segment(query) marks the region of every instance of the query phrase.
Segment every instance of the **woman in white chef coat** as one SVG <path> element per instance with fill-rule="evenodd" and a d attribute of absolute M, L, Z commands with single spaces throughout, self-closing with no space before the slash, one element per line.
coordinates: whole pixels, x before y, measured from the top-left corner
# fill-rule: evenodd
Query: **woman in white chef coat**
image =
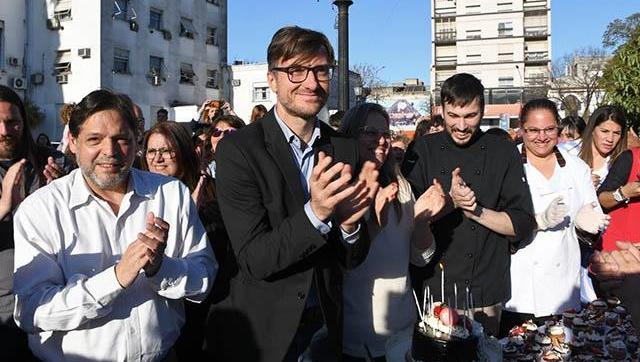
<path fill-rule="evenodd" d="M 547 99 L 537 99 L 529 102 L 523 107 L 520 118 L 523 131 L 523 144 L 519 145 L 527 179 L 532 196 L 538 229 L 531 241 L 523 241 L 519 250 L 511 256 L 511 299 L 507 301 L 502 316 L 501 333 L 529 319 L 540 319 L 561 313 L 569 309 L 580 309 L 580 251 L 576 229 L 588 234 L 596 234 L 606 226 L 608 218 L 600 209 L 592 182 L 590 168 L 580 159 L 557 147 L 559 118 L 555 104 Z"/>

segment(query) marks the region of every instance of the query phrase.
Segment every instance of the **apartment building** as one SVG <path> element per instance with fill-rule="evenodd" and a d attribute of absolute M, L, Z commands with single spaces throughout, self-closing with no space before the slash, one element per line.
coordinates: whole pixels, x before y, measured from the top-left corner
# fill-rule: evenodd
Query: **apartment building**
<path fill-rule="evenodd" d="M 431 90 L 438 105 L 441 85 L 447 78 L 457 73 L 466 72 L 478 77 L 486 88 L 485 97 L 486 104 L 484 125 L 498 125 L 499 119 L 508 116 L 515 124 L 520 108 L 520 104 L 528 99 L 542 94 L 549 80 L 551 52 L 551 15 L 550 0 L 432 0 L 431 14 L 432 44 Z M 433 113 L 441 112 L 437 106 Z"/>
<path fill-rule="evenodd" d="M 189 105 L 200 105 L 205 98 L 220 98 L 223 93 L 222 70 L 227 58 L 227 0 L 42 0 L 32 1 L 2 0 L 9 3 L 0 10 L 0 57 L 11 64 L 0 68 L 0 83 L 10 85 L 37 104 L 45 114 L 46 120 L 35 132 L 46 132 L 52 139 L 59 139 L 63 129 L 58 120 L 58 111 L 64 103 L 80 101 L 83 96 L 96 89 L 105 88 L 128 94 L 142 108 L 148 127 L 155 123 L 156 111 L 161 108 L 169 110 L 170 119 L 175 114 L 174 107 Z M 10 40 L 5 48 L 5 39 Z"/>

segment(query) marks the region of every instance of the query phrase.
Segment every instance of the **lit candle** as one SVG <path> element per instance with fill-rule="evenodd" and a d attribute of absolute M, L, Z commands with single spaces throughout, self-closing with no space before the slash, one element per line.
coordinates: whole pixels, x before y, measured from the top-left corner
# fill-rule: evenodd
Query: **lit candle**
<path fill-rule="evenodd" d="M 457 298 L 457 283 L 454 282 L 454 301 L 456 311 L 458 309 Z"/>
<path fill-rule="evenodd" d="M 441 303 L 445 304 L 444 303 L 445 299 L 444 300 L 445 288 L 445 279 L 444 266 L 444 262 L 440 260 L 439 265 L 441 268 Z"/>

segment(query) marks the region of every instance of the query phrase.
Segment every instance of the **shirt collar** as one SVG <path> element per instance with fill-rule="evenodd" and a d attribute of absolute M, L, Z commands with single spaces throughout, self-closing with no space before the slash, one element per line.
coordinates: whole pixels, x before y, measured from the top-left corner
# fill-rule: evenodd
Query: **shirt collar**
<path fill-rule="evenodd" d="M 562 154 L 556 145 L 555 147 L 554 145 L 553 151 L 556 157 L 557 162 L 560 167 L 564 167 L 566 165 L 566 161 Z M 528 162 L 527 157 L 526 148 L 523 143 L 521 150 L 521 159 L 523 164 L 525 164 Z"/>
<path fill-rule="evenodd" d="M 72 189 L 69 206 L 72 209 L 88 202 L 90 198 L 95 196 L 87 184 L 82 173 L 80 167 L 71 173 L 70 177 L 73 177 L 72 184 Z M 143 176 L 145 172 L 131 167 L 129 172 L 129 176 L 127 188 L 127 194 L 131 192 L 135 195 L 151 199 L 153 196 L 153 190 Z"/>
<path fill-rule="evenodd" d="M 276 108 L 274 111 L 274 113 L 277 123 L 283 132 L 286 140 L 289 145 L 293 144 L 297 147 L 302 150 L 308 146 L 312 146 L 321 136 L 319 120 L 316 118 L 314 123 L 314 127 L 310 141 L 308 145 L 304 145 L 303 141 L 289 128 L 279 116 Z"/>

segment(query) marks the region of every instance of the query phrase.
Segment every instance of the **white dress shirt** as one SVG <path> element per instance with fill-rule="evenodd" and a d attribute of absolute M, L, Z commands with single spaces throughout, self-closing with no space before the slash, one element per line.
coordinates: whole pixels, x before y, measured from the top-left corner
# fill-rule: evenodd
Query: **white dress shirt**
<path fill-rule="evenodd" d="M 213 283 L 217 268 L 217 264 L 188 189 L 175 179 L 134 169 L 130 173 L 128 188 L 116 216 L 106 201 L 95 196 L 88 187 L 80 170 L 76 170 L 39 190 L 23 201 L 14 217 L 15 241 L 15 283 L 16 305 L 14 315 L 17 324 L 29 334 L 29 345 L 38 358 L 48 361 L 157 361 L 163 358 L 177 339 L 184 321 L 183 297 L 202 302 Z M 152 212 L 170 224 L 165 252 L 160 269 L 154 277 L 147 277 L 142 270 L 133 284 L 123 290 L 116 278 L 114 265 L 120 260 L 128 245 L 137 239 L 137 234 L 145 231 L 147 212 Z"/>
<path fill-rule="evenodd" d="M 546 179 L 531 163 L 525 163 L 524 166 L 529 185 L 536 214 L 544 212 L 552 200 L 561 195 L 569 209 L 568 217 L 559 226 L 543 231 L 537 231 L 532 242 L 511 256 L 511 298 L 504 307 L 509 311 L 533 314 L 538 317 L 561 313 L 566 310 L 573 308 L 577 310 L 580 306 L 580 250 L 575 230 L 575 217 L 579 209 L 585 204 L 598 201 L 591 179 L 589 167 L 580 159 L 560 149 L 567 164 L 562 168 L 557 162 L 552 178 Z"/>

